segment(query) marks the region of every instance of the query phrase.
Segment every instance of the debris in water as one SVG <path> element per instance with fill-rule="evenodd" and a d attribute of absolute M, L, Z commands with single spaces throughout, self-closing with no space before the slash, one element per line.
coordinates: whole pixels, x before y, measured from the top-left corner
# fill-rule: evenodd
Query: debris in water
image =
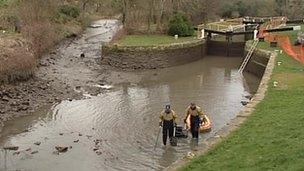
<path fill-rule="evenodd" d="M 31 154 L 35 154 L 39 152 L 37 150 L 32 152 L 31 153 Z"/>
<path fill-rule="evenodd" d="M 42 143 L 40 142 L 35 142 L 34 144 L 38 146 Z"/>
<path fill-rule="evenodd" d="M 19 155 L 20 153 L 20 151 L 16 151 L 18 152 L 14 152 L 13 155 Z"/>
<path fill-rule="evenodd" d="M 2 148 L 5 150 L 9 150 L 16 151 L 20 148 L 17 146 L 7 146 Z"/>
<path fill-rule="evenodd" d="M 55 148 L 58 152 L 63 153 L 68 151 L 68 147 L 62 146 L 56 146 Z"/>
<path fill-rule="evenodd" d="M 55 155 L 59 155 L 59 151 L 54 151 L 53 154 Z"/>

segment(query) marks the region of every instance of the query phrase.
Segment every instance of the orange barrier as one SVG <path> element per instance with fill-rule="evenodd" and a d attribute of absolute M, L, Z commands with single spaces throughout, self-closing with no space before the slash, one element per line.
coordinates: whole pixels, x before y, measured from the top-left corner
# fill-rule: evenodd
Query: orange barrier
<path fill-rule="evenodd" d="M 304 64 L 304 46 L 302 45 L 294 46 L 287 35 L 283 35 L 266 33 L 265 30 L 261 29 L 261 31 L 260 29 L 261 35 L 258 35 L 265 38 L 263 39 L 269 42 L 277 42 L 280 47 L 284 50 L 284 52 L 298 61 Z"/>

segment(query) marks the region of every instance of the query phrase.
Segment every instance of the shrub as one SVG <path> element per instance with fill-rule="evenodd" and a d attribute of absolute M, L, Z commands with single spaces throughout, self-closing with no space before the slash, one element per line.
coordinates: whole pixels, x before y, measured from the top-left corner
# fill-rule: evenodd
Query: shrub
<path fill-rule="evenodd" d="M 192 36 L 194 33 L 194 29 L 189 22 L 186 16 L 182 13 L 176 13 L 170 18 L 169 23 L 169 25 L 168 34 L 172 36 L 177 35 L 184 37 L 188 36 Z"/>
<path fill-rule="evenodd" d="M 80 14 L 80 9 L 78 7 L 71 5 L 63 5 L 59 7 L 59 13 L 60 13 L 72 18 L 77 18 Z"/>

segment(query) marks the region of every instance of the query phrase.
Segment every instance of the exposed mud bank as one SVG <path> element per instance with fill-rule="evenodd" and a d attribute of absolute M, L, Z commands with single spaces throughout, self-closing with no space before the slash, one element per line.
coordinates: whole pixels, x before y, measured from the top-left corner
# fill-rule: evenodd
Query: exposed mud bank
<path fill-rule="evenodd" d="M 154 69 L 170 67 L 188 63 L 201 59 L 205 54 L 205 40 L 198 40 L 196 41 L 187 42 L 181 43 L 168 45 L 150 46 L 128 46 L 110 45 L 106 45 L 102 47 L 102 57 L 100 61 L 102 64 L 125 70 L 133 70 Z"/>
<path fill-rule="evenodd" d="M 92 95 L 100 93 L 102 89 L 91 85 L 106 84 L 104 77 L 92 79 L 86 72 L 90 69 L 96 71 L 105 72 L 105 68 L 100 69 L 98 65 L 95 62 L 95 57 L 99 56 L 100 42 L 101 41 L 95 42 L 95 38 L 99 40 L 100 36 L 108 38 L 103 41 L 109 41 L 109 37 L 108 34 L 112 35 L 115 31 L 115 27 L 118 25 L 116 20 L 104 20 L 100 23 L 98 22 L 91 24 L 99 26 L 99 27 L 88 29 L 86 33 L 78 37 L 64 40 L 46 54 L 38 61 L 38 69 L 34 65 L 35 71 L 32 78 L 26 81 L 9 84 L 0 84 L 0 133 L 5 121 L 31 114 L 37 110 L 47 106 L 51 106 L 63 100 L 79 99 L 83 97 L 83 93 L 92 94 Z M 110 31 L 103 31 L 104 27 L 99 30 L 101 26 L 106 27 L 111 27 Z M 91 30 L 97 30 L 99 33 L 90 33 Z M 85 53 L 86 57 L 80 57 L 81 53 Z M 81 42 L 83 46 L 78 46 L 79 42 Z M 36 63 L 36 59 L 32 61 Z M 99 32 L 105 32 L 102 34 Z M 90 74 L 93 72 L 87 72 Z M 98 73 L 94 72 L 97 75 Z"/>
<path fill-rule="evenodd" d="M 215 147 L 215 145 L 222 141 L 224 139 L 228 137 L 233 131 L 237 130 L 248 117 L 252 114 L 255 109 L 255 106 L 264 99 L 266 93 L 268 88 L 268 82 L 270 81 L 271 77 L 275 64 L 275 59 L 277 55 L 278 54 L 258 49 L 256 49 L 256 53 L 267 55 L 262 57 L 267 58 L 269 55 L 269 59 L 264 72 L 263 73 L 261 82 L 256 93 L 245 107 L 238 113 L 236 118 L 235 118 L 228 124 L 224 127 L 218 131 L 216 132 L 215 136 L 211 137 L 210 138 L 206 140 L 205 145 L 193 152 L 194 156 L 204 155 L 205 154 L 210 150 Z M 191 156 L 189 157 L 185 156 L 184 158 L 177 161 L 169 167 L 164 170 L 166 170 L 170 171 L 177 170 L 182 167 L 186 165 L 187 163 L 191 161 L 192 157 Z M 255 59 L 257 58 L 256 56 Z"/>

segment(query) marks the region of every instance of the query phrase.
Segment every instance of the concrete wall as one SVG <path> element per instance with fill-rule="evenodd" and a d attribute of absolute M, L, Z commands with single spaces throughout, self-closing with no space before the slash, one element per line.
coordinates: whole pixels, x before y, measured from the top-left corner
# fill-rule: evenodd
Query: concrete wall
<path fill-rule="evenodd" d="M 205 40 L 197 40 L 193 41 L 175 44 L 155 46 L 128 46 L 110 45 L 106 45 L 102 47 L 102 57 L 100 61 L 102 65 L 103 64 L 123 69 L 139 70 L 140 69 L 153 69 L 169 67 L 183 64 L 195 61 L 204 57 L 205 51 Z"/>

